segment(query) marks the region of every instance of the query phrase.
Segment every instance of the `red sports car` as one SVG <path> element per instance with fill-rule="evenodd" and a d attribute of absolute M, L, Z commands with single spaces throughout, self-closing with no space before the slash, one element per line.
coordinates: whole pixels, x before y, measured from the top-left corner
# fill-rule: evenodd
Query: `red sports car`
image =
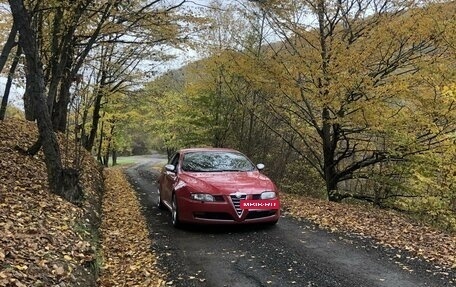
<path fill-rule="evenodd" d="M 263 164 L 254 165 L 246 156 L 236 150 L 215 148 L 195 148 L 179 150 L 164 167 L 158 179 L 158 206 L 162 208 L 167 207 L 171 212 L 173 225 L 177 227 L 182 223 L 218 224 L 277 223 L 280 215 L 279 204 L 279 196 L 277 188 L 271 180 L 259 171 L 265 168 Z"/>

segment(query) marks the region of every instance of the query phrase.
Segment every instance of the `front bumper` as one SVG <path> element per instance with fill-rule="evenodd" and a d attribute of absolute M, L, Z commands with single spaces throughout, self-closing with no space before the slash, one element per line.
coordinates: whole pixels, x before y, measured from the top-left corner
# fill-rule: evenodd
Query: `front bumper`
<path fill-rule="evenodd" d="M 272 223 L 277 222 L 280 216 L 280 209 L 273 210 L 257 209 L 242 210 L 241 212 L 237 212 L 235 206 L 228 196 L 224 197 L 224 201 L 210 202 L 202 202 L 183 197 L 178 197 L 179 217 L 179 221 L 186 223 L 209 224 L 245 224 L 268 223 Z"/>

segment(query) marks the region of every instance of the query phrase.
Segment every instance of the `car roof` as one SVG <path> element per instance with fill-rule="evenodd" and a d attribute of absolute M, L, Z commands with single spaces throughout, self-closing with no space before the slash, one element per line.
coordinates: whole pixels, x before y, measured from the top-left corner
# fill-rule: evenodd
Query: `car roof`
<path fill-rule="evenodd" d="M 241 153 L 238 151 L 233 149 L 227 148 L 219 148 L 205 147 L 203 148 L 187 148 L 179 150 L 179 153 L 199 152 L 213 151 L 228 152 L 234 152 Z"/>

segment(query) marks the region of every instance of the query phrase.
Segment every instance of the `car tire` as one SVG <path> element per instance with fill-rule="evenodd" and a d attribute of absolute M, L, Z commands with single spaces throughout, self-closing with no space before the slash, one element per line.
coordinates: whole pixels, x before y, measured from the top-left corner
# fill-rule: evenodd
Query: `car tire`
<path fill-rule="evenodd" d="M 174 227 L 178 228 L 182 225 L 181 224 L 179 220 L 179 211 L 177 203 L 177 199 L 175 194 L 173 194 L 172 199 L 172 204 L 171 215 L 172 223 Z"/>
<path fill-rule="evenodd" d="M 163 210 L 165 209 L 165 205 L 164 205 L 162 200 L 161 195 L 160 189 L 158 189 L 158 194 L 157 205 L 158 209 Z"/>

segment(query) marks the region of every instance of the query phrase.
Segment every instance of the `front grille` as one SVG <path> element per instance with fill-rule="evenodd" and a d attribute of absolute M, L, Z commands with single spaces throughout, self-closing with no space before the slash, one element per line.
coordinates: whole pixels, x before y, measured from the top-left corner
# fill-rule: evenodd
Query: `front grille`
<path fill-rule="evenodd" d="M 249 211 L 248 215 L 247 215 L 246 219 L 253 219 L 266 217 L 274 215 L 278 211 Z"/>
<path fill-rule="evenodd" d="M 242 195 L 239 197 L 235 195 L 230 195 L 232 202 L 239 217 L 240 216 L 241 216 L 243 210 L 240 207 L 240 201 L 246 199 L 246 195 Z"/>

